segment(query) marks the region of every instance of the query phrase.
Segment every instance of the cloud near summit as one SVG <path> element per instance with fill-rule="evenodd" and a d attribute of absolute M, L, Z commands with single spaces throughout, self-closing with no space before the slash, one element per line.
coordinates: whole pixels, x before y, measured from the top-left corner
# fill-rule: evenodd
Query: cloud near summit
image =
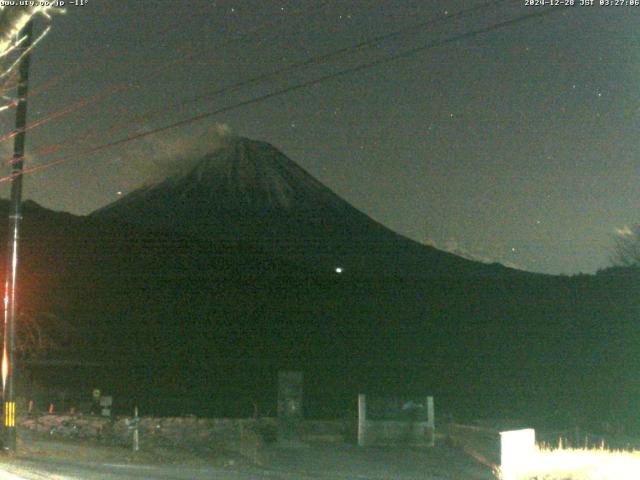
<path fill-rule="evenodd" d="M 203 156 L 224 146 L 230 139 L 235 138 L 231 128 L 227 124 L 217 123 L 210 123 L 196 130 L 184 131 L 171 134 L 165 132 L 142 139 L 119 153 L 113 160 L 120 164 L 123 181 L 130 191 L 143 186 L 157 184 L 171 177 L 183 175 L 190 171 L 193 167 Z M 152 126 L 146 126 L 144 130 L 152 130 Z"/>

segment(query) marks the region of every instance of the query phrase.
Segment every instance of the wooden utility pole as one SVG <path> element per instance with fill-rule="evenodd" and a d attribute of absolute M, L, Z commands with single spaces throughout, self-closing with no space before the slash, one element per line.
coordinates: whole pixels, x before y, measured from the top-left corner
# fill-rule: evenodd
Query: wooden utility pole
<path fill-rule="evenodd" d="M 5 306 L 2 367 L 3 381 L 4 442 L 4 449 L 15 452 L 16 448 L 16 427 L 15 423 L 16 413 L 14 377 L 15 373 L 16 328 L 17 308 L 17 291 L 20 229 L 22 217 L 21 207 L 22 199 L 22 183 L 25 147 L 27 108 L 28 78 L 30 62 L 30 50 L 32 43 L 33 22 L 29 20 L 23 31 L 25 39 L 21 45 L 18 54 L 23 56 L 19 68 L 19 81 L 17 93 L 16 126 L 14 141 L 14 153 L 11 165 L 11 196 L 10 203 L 5 288 L 4 302 Z"/>

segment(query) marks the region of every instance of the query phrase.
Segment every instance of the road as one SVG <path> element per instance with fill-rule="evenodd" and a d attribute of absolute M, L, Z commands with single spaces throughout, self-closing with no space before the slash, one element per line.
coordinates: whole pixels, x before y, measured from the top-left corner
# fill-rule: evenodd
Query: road
<path fill-rule="evenodd" d="M 229 471 L 221 468 L 201 467 L 190 467 L 170 465 L 141 465 L 105 463 L 76 462 L 65 460 L 27 460 L 21 459 L 2 466 L 0 470 L 0 478 L 10 480 L 74 480 L 78 479 L 87 480 L 138 480 L 142 479 L 173 480 L 208 480 L 212 479 L 229 480 L 247 480 L 257 478 L 252 472 L 245 472 Z M 290 478 L 292 477 L 267 477 L 269 478 Z M 5 473 L 10 475 L 5 477 Z"/>
<path fill-rule="evenodd" d="M 458 450 L 445 447 L 423 450 L 380 448 L 361 449 L 356 446 L 329 446 L 324 445 L 290 449 L 276 448 L 271 452 L 269 460 L 264 467 L 241 465 L 230 467 L 211 467 L 180 465 L 147 465 L 84 461 L 69 459 L 26 457 L 13 459 L 0 465 L 0 469 L 6 476 L 0 475 L 0 479 L 14 480 L 18 479 L 31 480 L 123 480 L 245 480 L 256 479 L 279 480 L 382 480 L 386 479 L 403 480 L 494 480 L 492 473 Z"/>

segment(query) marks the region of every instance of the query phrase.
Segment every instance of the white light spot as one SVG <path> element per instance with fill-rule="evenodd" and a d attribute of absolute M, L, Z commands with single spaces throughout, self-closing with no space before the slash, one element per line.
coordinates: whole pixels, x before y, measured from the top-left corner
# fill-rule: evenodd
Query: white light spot
<path fill-rule="evenodd" d="M 629 236 L 633 235 L 633 231 L 629 225 L 625 225 L 621 228 L 615 228 L 615 231 L 617 235 L 622 236 Z"/>
<path fill-rule="evenodd" d="M 335 270 L 335 272 L 339 274 L 343 273 L 343 268 L 341 267 L 336 267 Z"/>
<path fill-rule="evenodd" d="M 118 191 L 117 194 L 119 196 L 120 196 L 124 193 L 122 191 Z"/>

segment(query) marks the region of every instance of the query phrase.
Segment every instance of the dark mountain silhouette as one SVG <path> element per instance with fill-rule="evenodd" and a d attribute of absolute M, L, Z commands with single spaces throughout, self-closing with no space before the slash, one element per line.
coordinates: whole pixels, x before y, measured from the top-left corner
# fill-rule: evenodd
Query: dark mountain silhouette
<path fill-rule="evenodd" d="M 226 145 L 201 159 L 185 174 L 173 176 L 160 183 L 142 188 L 93 213 L 92 218 L 123 221 L 162 230 L 176 230 L 189 235 L 230 243 L 242 240 L 273 256 L 293 258 L 327 269 L 340 265 L 345 271 L 402 275 L 457 274 L 480 274 L 507 273 L 505 268 L 473 262 L 429 246 L 421 245 L 388 229 L 353 207 L 322 184 L 270 144 L 242 138 L 228 139 Z"/>
<path fill-rule="evenodd" d="M 47 328 L 58 318 L 72 331 L 50 357 L 83 359 L 105 364 L 103 368 L 32 367 L 32 374 L 43 381 L 89 393 L 94 386 L 113 393 L 121 408 L 139 404 L 145 411 L 165 414 L 244 415 L 253 413 L 253 401 L 273 412 L 277 369 L 294 368 L 306 371 L 307 414 L 333 417 L 352 407 L 357 392 L 435 394 L 441 411 L 472 416 L 511 414 L 546 415 L 552 421 L 562 414 L 596 418 L 633 413 L 640 391 L 637 383 L 640 300 L 640 276 L 627 272 L 569 277 L 532 274 L 466 260 L 399 236 L 347 204 L 268 144 L 239 139 L 198 161 L 191 171 L 137 191 L 87 217 L 49 211 L 29 201 L 25 205 L 20 284 L 21 311 L 41 320 L 45 333 L 60 335 L 60 328 Z M 7 201 L 0 203 L 0 218 L 7 218 Z M 0 235 L 6 238 L 6 223 L 0 223 Z M 339 275 L 333 270 L 338 264 L 346 269 Z"/>

